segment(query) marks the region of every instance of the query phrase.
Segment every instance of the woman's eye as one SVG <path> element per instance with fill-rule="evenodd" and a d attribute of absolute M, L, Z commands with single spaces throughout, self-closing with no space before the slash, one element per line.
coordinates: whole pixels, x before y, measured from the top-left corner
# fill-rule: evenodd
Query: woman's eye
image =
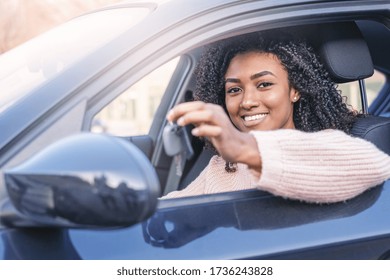
<path fill-rule="evenodd" d="M 228 89 L 227 89 L 226 93 L 237 93 L 241 91 L 241 88 L 237 87 L 233 87 Z"/>
<path fill-rule="evenodd" d="M 259 83 L 257 87 L 260 88 L 264 88 L 274 85 L 272 83 L 268 82 L 263 82 Z"/>

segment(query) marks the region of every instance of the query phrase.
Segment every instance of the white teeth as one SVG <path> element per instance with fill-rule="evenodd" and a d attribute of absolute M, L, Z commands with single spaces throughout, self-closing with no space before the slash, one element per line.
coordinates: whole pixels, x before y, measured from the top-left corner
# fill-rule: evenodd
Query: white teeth
<path fill-rule="evenodd" d="M 258 120 L 263 118 L 268 114 L 256 114 L 258 115 L 249 116 L 245 116 L 244 119 L 245 121 L 249 121 Z"/>

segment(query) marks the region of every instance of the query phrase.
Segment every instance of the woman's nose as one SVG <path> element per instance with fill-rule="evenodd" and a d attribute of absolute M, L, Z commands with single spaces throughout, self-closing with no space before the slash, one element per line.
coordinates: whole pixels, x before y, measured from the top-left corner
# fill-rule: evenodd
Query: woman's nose
<path fill-rule="evenodd" d="M 240 104 L 240 108 L 247 110 L 248 110 L 254 107 L 258 107 L 260 102 L 256 97 L 255 94 L 248 92 L 247 91 L 244 95 L 243 99 L 242 99 Z"/>

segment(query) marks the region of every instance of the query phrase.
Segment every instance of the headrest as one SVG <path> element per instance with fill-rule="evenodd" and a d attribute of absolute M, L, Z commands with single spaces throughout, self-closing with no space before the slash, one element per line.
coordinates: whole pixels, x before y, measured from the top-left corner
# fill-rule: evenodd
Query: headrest
<path fill-rule="evenodd" d="M 357 25 L 353 22 L 344 22 L 340 23 L 318 25 L 316 44 L 318 46 L 321 59 L 335 83 L 343 83 L 366 78 L 372 76 L 374 72 L 373 64 L 368 47 Z"/>

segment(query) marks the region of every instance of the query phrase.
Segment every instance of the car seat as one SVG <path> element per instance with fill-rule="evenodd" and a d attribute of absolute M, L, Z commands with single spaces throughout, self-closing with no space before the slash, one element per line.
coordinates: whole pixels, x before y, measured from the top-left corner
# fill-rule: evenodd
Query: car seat
<path fill-rule="evenodd" d="M 364 83 L 364 79 L 373 75 L 374 71 L 373 64 L 368 46 L 359 28 L 355 22 L 345 22 L 341 23 L 327 24 L 318 26 L 316 39 L 312 42 L 318 49 L 319 56 L 324 64 L 333 80 L 338 83 L 342 83 L 358 81 L 360 86 L 363 113 L 355 122 L 351 130 L 352 135 L 365 139 L 373 143 L 380 149 L 390 155 L 390 118 L 369 115 L 366 95 Z"/>

